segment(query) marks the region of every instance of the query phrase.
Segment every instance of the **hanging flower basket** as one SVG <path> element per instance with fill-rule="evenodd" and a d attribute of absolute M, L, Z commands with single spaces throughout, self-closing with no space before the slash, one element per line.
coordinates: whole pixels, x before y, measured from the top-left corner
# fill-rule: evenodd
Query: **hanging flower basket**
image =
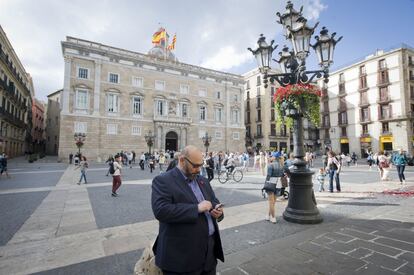
<path fill-rule="evenodd" d="M 302 115 L 310 120 L 315 126 L 319 126 L 320 120 L 320 102 L 321 92 L 318 86 L 310 84 L 293 84 L 278 88 L 273 98 L 277 114 L 277 125 L 285 124 L 290 129 L 293 125 L 293 116 Z"/>

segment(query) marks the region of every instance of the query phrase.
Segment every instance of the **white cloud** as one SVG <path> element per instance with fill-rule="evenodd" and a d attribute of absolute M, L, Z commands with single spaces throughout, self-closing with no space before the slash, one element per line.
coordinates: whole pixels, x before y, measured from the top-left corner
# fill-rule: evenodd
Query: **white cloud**
<path fill-rule="evenodd" d="M 214 55 L 208 58 L 202 62 L 201 66 L 211 68 L 217 70 L 227 70 L 240 65 L 252 58 L 251 53 L 246 51 L 245 50 L 241 52 L 236 50 L 233 46 L 227 46 L 222 48 Z"/>
<path fill-rule="evenodd" d="M 177 45 L 175 54 L 180 61 L 191 64 L 238 73 L 242 73 L 253 68 L 255 64 L 254 58 L 246 48 L 250 47 L 254 48 L 261 32 L 270 40 L 275 38 L 278 45 L 289 44 L 281 35 L 281 28 L 276 22 L 276 11 L 284 12 L 285 1 L 263 0 L 250 1 L 244 0 L 190 0 L 170 1 L 156 0 L 148 1 L 120 0 L 116 2 L 107 0 L 76 0 L 66 1 L 44 0 L 0 0 L 0 12 L 1 24 L 25 68 L 33 77 L 36 96 L 44 100 L 48 94 L 62 88 L 64 68 L 60 42 L 67 36 L 73 36 L 129 50 L 145 53 L 152 47 L 151 36 L 159 26 L 159 21 L 172 34 L 177 33 Z M 302 3 L 305 7 L 305 14 L 315 20 L 326 7 L 318 0 L 294 1 L 295 6 L 298 10 Z"/>

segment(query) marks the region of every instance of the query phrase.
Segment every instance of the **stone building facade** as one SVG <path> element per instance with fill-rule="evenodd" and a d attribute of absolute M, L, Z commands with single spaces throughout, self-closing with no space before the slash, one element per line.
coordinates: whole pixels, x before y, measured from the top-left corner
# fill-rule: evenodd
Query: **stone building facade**
<path fill-rule="evenodd" d="M 34 90 L 32 80 L 30 76 L 25 70 L 14 50 L 4 31 L 0 25 L 0 150 L 5 153 L 10 157 L 23 155 L 24 153 L 32 150 L 31 132 L 32 126 L 32 99 L 34 96 Z"/>
<path fill-rule="evenodd" d="M 44 153 L 45 151 L 45 107 L 43 103 L 37 99 L 33 97 L 32 106 L 32 149 L 34 153 Z"/>
<path fill-rule="evenodd" d="M 322 116 L 322 141 L 326 147 L 331 147 L 335 152 L 356 153 L 365 157 L 367 151 L 377 152 L 381 150 L 393 151 L 401 148 L 413 155 L 414 135 L 414 49 L 405 44 L 386 51 L 380 50 L 360 61 L 340 69 L 330 74 L 330 81 L 325 85 L 321 84 L 323 94 L 321 106 Z"/>
<path fill-rule="evenodd" d="M 244 107 L 242 103 L 243 89 L 243 80 L 241 76 L 208 69 L 179 62 L 171 52 L 164 54 L 163 49 L 155 47 L 147 54 L 143 54 L 71 37 L 62 42 L 62 50 L 65 62 L 64 87 L 62 91 L 59 144 L 59 157 L 63 159 L 76 150 L 73 134 L 77 132 L 86 133 L 86 139 L 81 151 L 89 157 L 98 161 L 105 159 L 109 155 L 122 150 L 139 152 L 148 151 L 145 137 L 150 131 L 156 135 L 153 148 L 155 151 L 178 150 L 189 144 L 204 148 L 201 137 L 207 132 L 212 138 L 209 150 L 244 151 Z"/>
<path fill-rule="evenodd" d="M 293 151 L 293 134 L 283 125 L 278 126 L 276 122 L 277 116 L 273 99 L 275 92 L 280 84 L 273 85 L 269 84 L 266 89 L 263 80 L 263 76 L 257 68 L 243 75 L 245 82 L 245 94 L 244 98 L 245 106 L 246 144 L 247 147 L 251 147 L 256 150 L 276 150 Z M 304 142 L 306 150 L 317 151 L 320 149 L 319 134 L 319 130 L 305 119 L 304 122 Z"/>
<path fill-rule="evenodd" d="M 48 100 L 46 110 L 46 126 L 45 130 L 46 136 L 46 155 L 58 155 L 59 142 L 60 122 L 60 111 L 61 113 L 60 102 L 61 94 L 63 90 L 62 89 L 52 93 L 47 96 Z"/>

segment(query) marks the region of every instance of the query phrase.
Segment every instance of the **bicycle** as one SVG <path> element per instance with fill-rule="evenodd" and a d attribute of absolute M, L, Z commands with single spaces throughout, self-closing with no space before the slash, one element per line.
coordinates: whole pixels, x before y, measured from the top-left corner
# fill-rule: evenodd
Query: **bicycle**
<path fill-rule="evenodd" d="M 230 180 L 231 178 L 236 182 L 240 182 L 243 178 L 243 172 L 240 168 L 236 168 L 230 173 L 227 168 L 226 171 L 222 171 L 218 176 L 218 178 L 219 182 L 223 184 Z"/>

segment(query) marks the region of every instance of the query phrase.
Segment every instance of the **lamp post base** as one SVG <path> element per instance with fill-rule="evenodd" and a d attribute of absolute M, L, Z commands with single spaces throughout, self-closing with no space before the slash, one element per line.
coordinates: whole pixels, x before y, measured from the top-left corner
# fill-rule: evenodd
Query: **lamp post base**
<path fill-rule="evenodd" d="M 313 172 L 307 169 L 302 170 L 304 171 L 293 170 L 291 173 L 291 177 L 289 193 L 289 198 L 288 205 L 283 213 L 283 217 L 286 221 L 295 223 L 304 224 L 314 224 L 321 223 L 323 220 L 316 205 L 316 203 L 313 191 L 313 187 L 312 178 Z"/>

